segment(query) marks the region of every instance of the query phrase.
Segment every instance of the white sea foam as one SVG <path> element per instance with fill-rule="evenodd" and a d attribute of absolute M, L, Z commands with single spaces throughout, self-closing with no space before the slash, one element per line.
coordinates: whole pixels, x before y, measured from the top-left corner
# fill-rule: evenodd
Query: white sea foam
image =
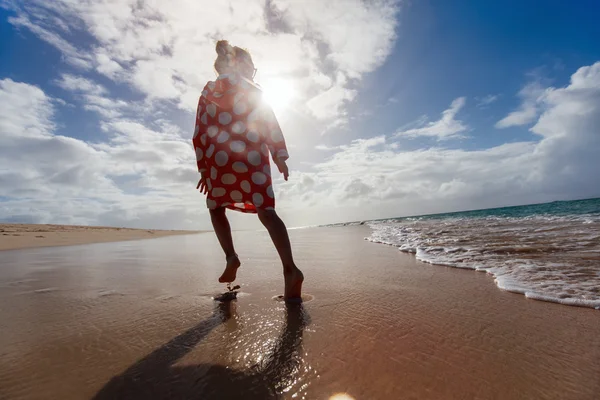
<path fill-rule="evenodd" d="M 417 218 L 372 222 L 368 224 L 374 231 L 368 240 L 398 247 L 403 252 L 414 253 L 419 260 L 433 264 L 484 271 L 493 275 L 498 288 L 522 294 L 529 298 L 576 306 L 600 309 L 600 215 L 576 215 L 560 216 L 540 215 L 517 218 L 506 217 L 456 218 L 443 218 L 439 219 Z"/>

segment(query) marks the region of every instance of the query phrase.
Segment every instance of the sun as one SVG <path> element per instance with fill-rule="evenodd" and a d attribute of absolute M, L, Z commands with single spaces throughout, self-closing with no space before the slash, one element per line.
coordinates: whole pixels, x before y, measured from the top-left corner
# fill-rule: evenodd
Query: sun
<path fill-rule="evenodd" d="M 295 96 L 295 89 L 293 84 L 289 79 L 279 78 L 272 78 L 261 83 L 263 91 L 263 98 L 273 109 L 280 110 L 286 109 Z"/>

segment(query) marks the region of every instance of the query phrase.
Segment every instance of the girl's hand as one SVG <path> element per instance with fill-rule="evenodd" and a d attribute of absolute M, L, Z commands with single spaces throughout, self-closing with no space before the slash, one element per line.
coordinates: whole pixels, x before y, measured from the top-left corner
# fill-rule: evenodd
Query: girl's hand
<path fill-rule="evenodd" d="M 285 160 L 279 159 L 278 158 L 275 162 L 275 163 L 279 170 L 284 176 L 285 181 L 287 181 L 289 176 L 289 172 L 288 167 Z"/>
<path fill-rule="evenodd" d="M 200 180 L 199 180 L 196 188 L 203 194 L 207 194 L 208 190 L 208 188 L 206 182 L 206 177 L 205 173 L 202 173 L 201 176 Z"/>

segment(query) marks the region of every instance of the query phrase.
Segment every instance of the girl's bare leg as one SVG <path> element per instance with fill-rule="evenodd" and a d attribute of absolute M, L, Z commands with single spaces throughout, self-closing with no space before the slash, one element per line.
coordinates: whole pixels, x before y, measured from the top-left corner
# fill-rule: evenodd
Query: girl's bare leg
<path fill-rule="evenodd" d="M 214 230 L 221 246 L 226 256 L 226 266 L 224 271 L 218 281 L 222 283 L 235 282 L 237 270 L 241 264 L 239 259 L 234 249 L 231 228 L 225 212 L 225 208 L 221 207 L 214 210 L 210 210 L 210 215 Z"/>
<path fill-rule="evenodd" d="M 257 209 L 259 219 L 267 229 L 281 259 L 283 266 L 285 289 L 284 298 L 287 300 L 301 298 L 301 291 L 304 278 L 302 273 L 295 264 L 293 259 L 291 246 L 287 230 L 285 224 L 276 213 L 275 210 L 269 210 Z"/>

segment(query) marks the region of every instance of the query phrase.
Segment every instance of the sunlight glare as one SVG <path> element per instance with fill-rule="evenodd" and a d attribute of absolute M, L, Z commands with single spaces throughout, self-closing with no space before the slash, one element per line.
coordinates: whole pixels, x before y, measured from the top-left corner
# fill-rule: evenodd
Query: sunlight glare
<path fill-rule="evenodd" d="M 294 98 L 295 94 L 294 84 L 288 79 L 278 78 L 275 78 L 264 81 L 261 85 L 263 89 L 263 98 L 272 108 L 280 110 L 286 108 Z"/>

